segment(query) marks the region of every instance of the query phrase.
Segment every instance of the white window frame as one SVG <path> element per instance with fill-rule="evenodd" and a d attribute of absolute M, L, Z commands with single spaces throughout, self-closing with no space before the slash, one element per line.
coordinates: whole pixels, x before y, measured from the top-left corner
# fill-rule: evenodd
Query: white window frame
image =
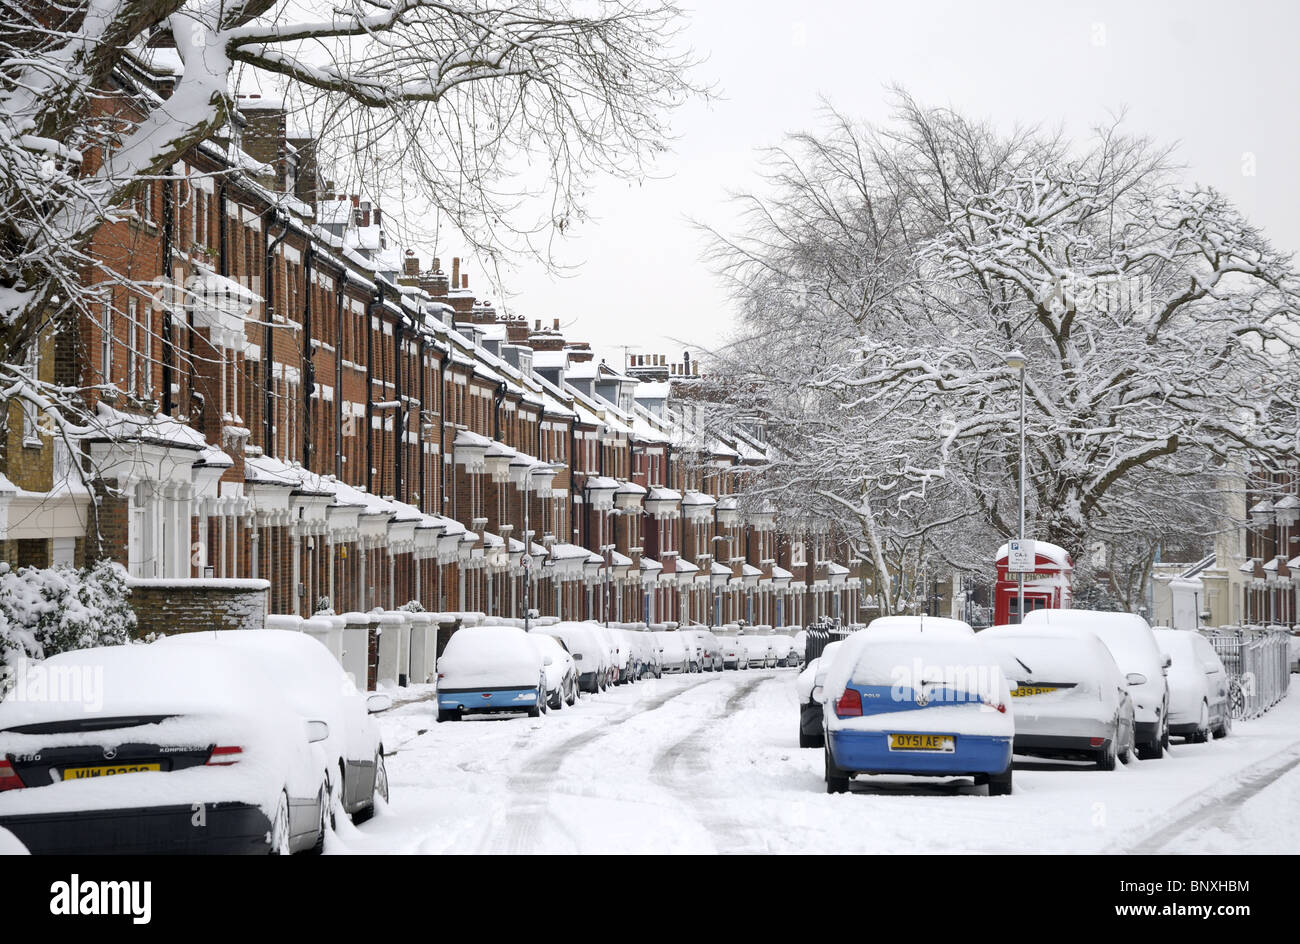
<path fill-rule="evenodd" d="M 138 301 L 134 298 L 128 298 L 128 336 L 127 343 L 128 353 L 127 376 L 127 391 L 134 395 L 138 393 L 139 356 L 137 347 L 138 341 Z"/>

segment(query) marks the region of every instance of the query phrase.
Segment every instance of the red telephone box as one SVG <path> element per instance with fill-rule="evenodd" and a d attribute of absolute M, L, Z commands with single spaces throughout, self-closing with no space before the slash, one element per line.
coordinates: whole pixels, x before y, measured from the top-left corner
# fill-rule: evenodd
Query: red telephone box
<path fill-rule="evenodd" d="M 1024 605 L 1026 614 L 1037 609 L 1052 608 L 1069 609 L 1072 598 L 1072 560 L 1063 548 L 1047 542 L 1035 541 L 1035 572 L 1024 574 Z M 995 625 L 1003 625 L 1021 622 L 1018 607 L 1018 574 L 1008 572 L 1008 545 L 1003 544 L 996 558 L 997 579 L 995 586 Z"/>

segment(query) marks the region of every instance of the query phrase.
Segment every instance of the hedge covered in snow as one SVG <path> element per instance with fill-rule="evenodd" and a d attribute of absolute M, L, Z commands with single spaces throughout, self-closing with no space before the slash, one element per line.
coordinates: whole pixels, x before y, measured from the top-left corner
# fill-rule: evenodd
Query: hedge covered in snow
<path fill-rule="evenodd" d="M 46 569 L 28 567 L 16 570 L 6 563 L 0 563 L 0 667 L 27 658 L 44 658 L 66 651 L 97 646 L 126 644 L 135 635 L 136 617 L 127 600 L 126 572 L 120 565 L 103 559 L 88 568 L 76 569 L 65 565 Z"/>

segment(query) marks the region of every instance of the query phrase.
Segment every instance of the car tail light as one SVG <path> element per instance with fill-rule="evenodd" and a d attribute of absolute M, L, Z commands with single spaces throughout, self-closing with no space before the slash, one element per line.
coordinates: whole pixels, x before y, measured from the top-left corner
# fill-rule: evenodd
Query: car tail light
<path fill-rule="evenodd" d="M 242 757 L 242 748 L 237 746 L 218 746 L 213 748 L 206 765 L 211 766 L 226 766 L 236 764 Z"/>
<path fill-rule="evenodd" d="M 12 766 L 7 759 L 0 759 L 0 793 L 7 790 L 24 788 L 25 785 Z"/>
<path fill-rule="evenodd" d="M 988 707 L 993 709 L 1000 713 L 1006 714 L 1006 707 L 1005 703 L 999 702 L 987 702 Z"/>
<path fill-rule="evenodd" d="M 834 707 L 838 717 L 862 716 L 862 707 L 861 696 L 857 690 L 848 687 L 840 698 L 836 700 Z"/>
<path fill-rule="evenodd" d="M 1105 738 L 1101 737 L 1090 737 L 1090 746 L 1095 748 L 1103 746 L 1105 742 Z"/>

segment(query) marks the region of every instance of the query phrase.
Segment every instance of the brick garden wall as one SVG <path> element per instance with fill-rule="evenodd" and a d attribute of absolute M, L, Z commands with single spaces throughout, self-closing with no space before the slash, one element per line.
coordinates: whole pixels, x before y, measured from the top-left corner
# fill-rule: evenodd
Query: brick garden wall
<path fill-rule="evenodd" d="M 132 580 L 129 601 L 138 618 L 138 632 L 141 637 L 154 633 L 163 635 L 208 630 L 262 628 L 265 624 L 269 582 L 264 580 L 190 580 L 184 581 Z"/>

